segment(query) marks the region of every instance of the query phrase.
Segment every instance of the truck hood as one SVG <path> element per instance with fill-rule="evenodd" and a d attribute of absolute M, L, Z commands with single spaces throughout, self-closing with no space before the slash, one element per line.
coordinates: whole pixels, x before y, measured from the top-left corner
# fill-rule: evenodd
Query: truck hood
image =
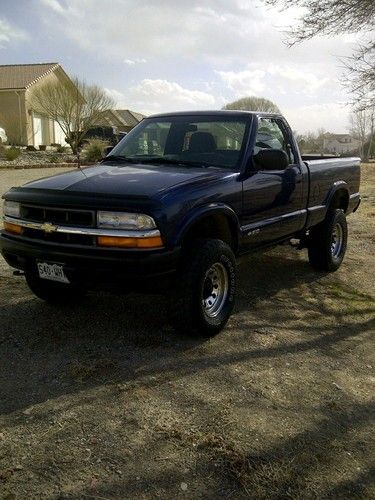
<path fill-rule="evenodd" d="M 73 194 L 82 193 L 96 195 L 119 196 L 129 198 L 137 197 L 145 198 L 160 197 L 176 186 L 181 187 L 185 185 L 198 184 L 228 176 L 229 172 L 221 169 L 211 169 L 195 167 L 191 168 L 174 165 L 146 165 L 140 164 L 134 165 L 108 164 L 76 170 L 30 182 L 23 186 L 28 189 L 63 191 Z"/>

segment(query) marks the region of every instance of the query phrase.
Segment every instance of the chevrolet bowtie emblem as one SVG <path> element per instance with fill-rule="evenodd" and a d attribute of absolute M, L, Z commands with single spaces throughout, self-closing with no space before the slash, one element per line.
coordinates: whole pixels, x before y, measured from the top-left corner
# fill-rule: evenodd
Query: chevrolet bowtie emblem
<path fill-rule="evenodd" d="M 50 223 L 45 223 L 41 225 L 40 229 L 44 231 L 46 233 L 52 233 L 56 231 L 58 227 Z"/>

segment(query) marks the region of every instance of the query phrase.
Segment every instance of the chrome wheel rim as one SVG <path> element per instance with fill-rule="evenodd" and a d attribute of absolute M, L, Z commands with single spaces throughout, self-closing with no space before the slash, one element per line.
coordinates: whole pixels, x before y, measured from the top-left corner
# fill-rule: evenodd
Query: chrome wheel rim
<path fill-rule="evenodd" d="M 341 255 L 342 250 L 343 246 L 343 231 L 342 227 L 338 222 L 334 227 L 332 232 L 331 243 L 331 254 L 334 259 L 338 259 Z"/>
<path fill-rule="evenodd" d="M 223 308 L 228 295 L 229 281 L 227 269 L 220 263 L 215 263 L 209 268 L 204 277 L 202 291 L 202 304 L 204 312 L 208 317 L 213 318 L 217 316 Z"/>

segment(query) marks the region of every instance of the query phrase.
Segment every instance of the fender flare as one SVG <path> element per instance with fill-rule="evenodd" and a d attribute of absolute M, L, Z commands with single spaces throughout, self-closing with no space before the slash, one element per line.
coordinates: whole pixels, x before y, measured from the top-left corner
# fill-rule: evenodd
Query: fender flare
<path fill-rule="evenodd" d="M 326 206 L 326 211 L 327 211 L 332 202 L 332 200 L 336 193 L 341 190 L 345 192 L 347 196 L 349 203 L 350 196 L 348 184 L 345 181 L 341 180 L 335 182 L 329 191 L 324 202 L 325 208 Z"/>
<path fill-rule="evenodd" d="M 191 227 L 198 222 L 208 216 L 218 214 L 226 216 L 234 226 L 236 229 L 238 239 L 240 235 L 240 224 L 237 215 L 233 209 L 224 203 L 210 203 L 212 204 L 197 207 L 187 213 L 182 220 L 177 231 L 173 237 L 172 244 L 180 246 L 185 236 Z"/>

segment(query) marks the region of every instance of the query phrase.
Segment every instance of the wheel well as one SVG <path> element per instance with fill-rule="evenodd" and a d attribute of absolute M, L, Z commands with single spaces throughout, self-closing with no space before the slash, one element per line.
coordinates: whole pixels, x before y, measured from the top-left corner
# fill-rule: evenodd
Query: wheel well
<path fill-rule="evenodd" d="M 184 236 L 182 244 L 183 246 L 193 240 L 200 238 L 209 238 L 220 239 L 229 245 L 235 253 L 238 246 L 238 237 L 236 225 L 230 218 L 223 214 L 214 214 L 212 215 L 208 215 L 194 223 L 188 230 Z"/>
<path fill-rule="evenodd" d="M 346 189 L 340 189 L 335 192 L 330 201 L 329 208 L 332 209 L 343 209 L 345 213 L 346 212 L 348 207 L 349 201 L 349 197 L 348 193 Z"/>

